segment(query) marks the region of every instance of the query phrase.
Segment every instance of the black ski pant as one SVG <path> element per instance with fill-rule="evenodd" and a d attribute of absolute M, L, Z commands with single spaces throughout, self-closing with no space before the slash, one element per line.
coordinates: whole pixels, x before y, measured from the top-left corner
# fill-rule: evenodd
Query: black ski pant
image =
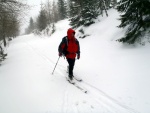
<path fill-rule="evenodd" d="M 73 76 L 73 72 L 75 61 L 75 59 L 73 59 L 67 58 L 67 61 L 69 65 L 69 76 Z"/>

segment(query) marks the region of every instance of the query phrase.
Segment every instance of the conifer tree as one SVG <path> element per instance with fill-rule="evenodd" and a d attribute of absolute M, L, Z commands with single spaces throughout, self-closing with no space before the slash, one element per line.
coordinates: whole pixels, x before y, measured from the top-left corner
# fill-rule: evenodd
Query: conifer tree
<path fill-rule="evenodd" d="M 25 34 L 29 34 L 30 33 L 34 30 L 34 22 L 31 16 L 30 20 L 29 25 L 25 32 Z"/>
<path fill-rule="evenodd" d="M 73 28 L 76 28 L 83 25 L 84 26 L 88 26 L 94 23 L 94 19 L 96 19 L 97 18 L 99 14 L 103 14 L 103 9 L 108 17 L 107 10 L 109 8 L 111 1 L 112 0 L 68 0 L 69 6 L 69 12 L 71 13 L 69 13 L 71 17 L 70 20 L 71 21 L 70 24 Z M 115 1 L 117 0 L 113 0 Z"/>
<path fill-rule="evenodd" d="M 34 22 L 31 16 L 30 20 L 30 24 L 29 27 L 31 33 L 34 29 Z"/>
<path fill-rule="evenodd" d="M 150 26 L 150 1 L 148 0 L 121 0 L 119 3 L 118 8 L 117 6 L 118 11 L 124 13 L 121 16 L 120 21 L 121 19 L 121 24 L 117 27 L 121 28 L 128 27 L 128 29 L 126 33 L 125 37 L 122 38 L 117 41 L 122 42 L 126 42 L 130 44 L 136 43 L 134 42 L 141 37 L 142 37 L 142 33 L 147 30 Z"/>
<path fill-rule="evenodd" d="M 41 31 L 45 29 L 47 25 L 47 20 L 46 11 L 43 9 L 41 9 L 40 13 L 37 20 L 37 27 L 39 31 Z"/>
<path fill-rule="evenodd" d="M 72 0 L 68 0 L 68 12 L 67 10 L 69 18 L 74 17 L 72 16 L 76 16 L 75 15 L 73 4 L 74 4 Z"/>
<path fill-rule="evenodd" d="M 61 20 L 65 18 L 66 18 L 66 12 L 65 1 L 63 0 L 58 0 L 58 5 L 59 19 Z"/>
<path fill-rule="evenodd" d="M 94 23 L 94 19 L 96 19 L 99 14 L 99 10 L 98 12 L 96 7 L 97 5 L 97 0 L 84 0 L 83 2 L 83 6 L 85 7 L 82 8 L 80 21 L 79 25 L 88 26 Z"/>
<path fill-rule="evenodd" d="M 81 5 L 79 4 L 80 3 L 74 0 L 69 0 L 69 16 L 71 17 L 70 20 L 70 25 L 74 28 L 76 28 L 80 26 L 79 22 L 81 17 Z"/>
<path fill-rule="evenodd" d="M 56 1 L 53 1 L 52 6 L 52 23 L 54 23 L 58 21 L 59 19 L 58 7 L 56 3 L 54 2 Z"/>
<path fill-rule="evenodd" d="M 52 6 L 50 0 L 47 0 L 46 5 L 45 3 L 45 8 L 48 21 L 48 24 L 51 24 L 52 22 Z"/>
<path fill-rule="evenodd" d="M 94 23 L 94 19 L 96 19 L 99 13 L 99 11 L 97 9 L 97 2 L 98 4 L 97 0 L 89 0 L 91 1 L 87 0 L 76 0 L 78 1 L 70 0 L 72 1 L 70 6 L 74 6 L 72 8 L 72 12 L 74 13 L 74 17 L 71 18 L 70 21 L 71 19 L 70 25 L 74 27 L 75 28 L 76 28 L 83 25 L 84 26 L 88 26 Z"/>

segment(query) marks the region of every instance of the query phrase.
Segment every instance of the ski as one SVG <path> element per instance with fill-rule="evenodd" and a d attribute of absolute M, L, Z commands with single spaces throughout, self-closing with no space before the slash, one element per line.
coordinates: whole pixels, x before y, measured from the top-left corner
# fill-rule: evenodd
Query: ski
<path fill-rule="evenodd" d="M 82 79 L 78 78 L 74 76 L 73 77 L 74 79 L 80 82 L 82 82 Z"/>
<path fill-rule="evenodd" d="M 80 90 L 85 93 L 87 93 L 87 90 L 84 89 L 75 83 L 73 83 L 69 80 L 67 79 L 68 82 L 76 87 Z"/>

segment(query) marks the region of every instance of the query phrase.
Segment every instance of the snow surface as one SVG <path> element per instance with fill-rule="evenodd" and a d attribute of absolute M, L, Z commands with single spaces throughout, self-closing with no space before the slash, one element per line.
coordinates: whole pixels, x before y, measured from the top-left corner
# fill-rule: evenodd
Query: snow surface
<path fill-rule="evenodd" d="M 80 42 L 81 50 L 81 58 L 76 61 L 74 72 L 74 75 L 83 79 L 82 83 L 77 84 L 89 91 L 86 94 L 67 82 L 65 77 L 67 76 L 66 70 L 67 68 L 67 63 L 64 58 L 60 58 L 54 74 L 51 74 L 58 59 L 58 46 L 63 37 L 66 36 L 67 29 L 70 27 L 68 20 L 59 21 L 56 25 L 56 32 L 50 37 L 40 36 L 42 37 L 34 36 L 33 34 L 21 36 L 13 40 L 10 44 L 7 51 L 9 56 L 7 58 L 0 67 L 0 113 L 150 113 L 150 81 L 150 52 L 149 54 L 150 47 L 148 44 L 146 46 L 132 45 L 124 45 L 115 41 L 123 35 L 125 31 L 116 27 L 121 22 L 118 20 L 119 14 L 114 10 L 109 10 L 109 17 L 99 17 L 96 23 L 85 29 L 86 34 L 91 35 L 82 40 L 78 38 L 79 31 L 77 30 L 76 36 Z"/>

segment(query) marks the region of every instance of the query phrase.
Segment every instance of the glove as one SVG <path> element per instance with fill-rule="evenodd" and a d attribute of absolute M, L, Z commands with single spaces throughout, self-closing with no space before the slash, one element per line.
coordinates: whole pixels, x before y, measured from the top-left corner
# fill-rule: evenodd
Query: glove
<path fill-rule="evenodd" d="M 80 59 L 80 55 L 79 56 L 78 54 L 77 59 Z"/>
<path fill-rule="evenodd" d="M 62 53 L 59 53 L 60 58 L 62 55 Z"/>

